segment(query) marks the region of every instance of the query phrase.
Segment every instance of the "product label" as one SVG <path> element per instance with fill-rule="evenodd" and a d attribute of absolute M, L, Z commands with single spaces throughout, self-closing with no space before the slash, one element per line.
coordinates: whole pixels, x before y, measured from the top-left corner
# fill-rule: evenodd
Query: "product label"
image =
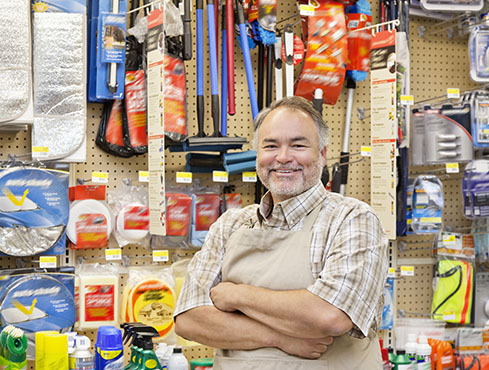
<path fill-rule="evenodd" d="M 156 368 L 157 364 L 157 363 L 154 359 L 150 359 L 146 361 L 145 364 L 144 364 L 147 369 L 151 369 Z"/>
<path fill-rule="evenodd" d="M 95 214 L 81 214 L 76 222 L 77 248 L 93 248 L 106 246 L 108 242 L 107 237 L 107 220 L 103 214 L 93 213 Z"/>
<path fill-rule="evenodd" d="M 123 63 L 125 55 L 125 40 L 126 38 L 124 26 L 125 20 L 125 14 L 102 14 L 102 37 L 103 41 L 102 56 L 102 63 Z"/>
<path fill-rule="evenodd" d="M 94 361 L 93 355 L 92 357 L 70 357 L 69 360 L 69 370 L 95 370 Z"/>
<path fill-rule="evenodd" d="M 114 310 L 115 302 L 114 289 L 114 285 L 87 285 L 85 288 L 85 321 L 89 322 L 94 321 L 112 321 L 115 319 Z"/>
<path fill-rule="evenodd" d="M 195 211 L 195 225 L 196 231 L 205 231 L 209 230 L 210 226 L 218 219 L 219 215 L 219 196 L 216 194 L 196 194 Z"/>
<path fill-rule="evenodd" d="M 110 360 L 114 359 L 120 355 L 122 354 L 122 350 L 100 350 L 100 356 L 105 360 Z"/>
<path fill-rule="evenodd" d="M 164 58 L 164 65 L 163 72 L 165 81 L 162 89 L 164 120 L 164 128 L 167 133 L 185 136 L 187 135 L 186 114 L 186 106 L 185 67 L 181 59 L 165 53 Z"/>
<path fill-rule="evenodd" d="M 156 328 L 162 337 L 168 333 L 173 328 L 173 314 L 175 306 L 175 302 L 173 290 L 162 281 L 155 279 L 151 279 L 145 281 L 136 287 L 130 297 L 134 311 L 134 317 L 136 322 L 140 322 L 152 326 Z"/>
<path fill-rule="evenodd" d="M 124 229 L 129 230 L 149 230 L 149 208 L 144 206 L 136 206 L 129 208 L 125 211 L 124 216 Z"/>
<path fill-rule="evenodd" d="M 293 42 L 293 49 L 292 53 L 293 59 L 293 65 L 297 65 L 298 64 L 303 60 L 304 56 L 304 52 L 305 50 L 304 45 L 301 39 L 296 35 L 294 35 Z M 285 49 L 285 43 L 283 43 L 282 45 L 281 54 L 282 58 L 286 63 L 287 59 Z"/>
<path fill-rule="evenodd" d="M 105 139 L 109 144 L 113 144 L 122 147 L 126 146 L 125 145 L 123 137 L 122 120 L 122 100 L 115 100 L 112 107 L 106 127 Z"/>
<path fill-rule="evenodd" d="M 242 199 L 241 194 L 237 193 L 227 193 L 229 194 L 225 194 L 226 205 L 225 210 L 233 208 L 242 208 Z"/>
<path fill-rule="evenodd" d="M 185 236 L 188 232 L 191 219 L 191 205 L 192 201 L 190 197 L 184 194 L 166 193 L 167 197 L 166 220 L 166 231 L 167 235 L 178 236 Z"/>
<path fill-rule="evenodd" d="M 146 123 L 146 90 L 144 70 L 137 70 L 135 71 L 126 71 L 125 82 L 125 100 L 130 142 L 133 147 L 147 146 L 148 142 Z"/>

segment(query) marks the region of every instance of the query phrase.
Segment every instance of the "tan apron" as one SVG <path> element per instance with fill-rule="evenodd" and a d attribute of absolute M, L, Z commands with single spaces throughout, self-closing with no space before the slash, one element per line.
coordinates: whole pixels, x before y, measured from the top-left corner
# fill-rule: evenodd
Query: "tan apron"
<path fill-rule="evenodd" d="M 310 265 L 310 249 L 312 234 L 312 228 L 322 206 L 317 206 L 304 220 L 302 229 L 298 231 L 291 231 L 252 229 L 250 225 L 242 226 L 231 235 L 226 245 L 226 252 L 223 260 L 222 281 L 247 284 L 275 290 L 285 290 L 304 289 L 314 283 Z M 369 336 L 363 339 L 355 338 L 347 334 L 335 338 L 333 343 L 319 359 L 311 360 L 290 355 L 277 348 L 264 348 L 253 350 L 217 350 L 214 362 L 214 370 L 382 370 L 380 346 L 376 335 L 371 329 Z"/>

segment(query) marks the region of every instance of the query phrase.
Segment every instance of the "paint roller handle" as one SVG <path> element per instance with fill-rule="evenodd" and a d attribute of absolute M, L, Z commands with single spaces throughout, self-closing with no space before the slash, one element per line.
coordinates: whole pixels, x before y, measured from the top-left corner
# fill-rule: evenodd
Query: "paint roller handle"
<path fill-rule="evenodd" d="M 192 60 L 192 34 L 191 27 L 190 0 L 184 0 L 184 14 L 182 18 L 184 30 L 183 44 L 183 51 L 182 55 L 184 60 Z"/>
<path fill-rule="evenodd" d="M 236 5 L 238 12 L 238 18 L 240 34 L 241 43 L 244 61 L 250 99 L 253 121 L 258 113 L 257 101 L 253 73 L 251 62 L 251 58 L 248 43 L 244 14 L 243 8 L 241 2 L 238 0 L 236 0 Z"/>

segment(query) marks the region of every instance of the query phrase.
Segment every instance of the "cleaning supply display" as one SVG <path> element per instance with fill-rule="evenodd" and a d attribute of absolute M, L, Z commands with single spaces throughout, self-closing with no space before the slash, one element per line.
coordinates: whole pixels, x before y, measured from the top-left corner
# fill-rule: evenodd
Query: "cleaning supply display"
<path fill-rule="evenodd" d="M 154 327 L 159 333 L 160 339 L 170 344 L 175 343 L 174 325 L 173 316 L 176 301 L 173 278 L 170 269 L 166 268 L 150 268 L 147 267 L 143 269 L 130 268 L 127 282 L 122 295 L 121 314 L 121 321 L 128 322 L 139 322 Z"/>
<path fill-rule="evenodd" d="M 175 347 L 172 354 L 169 359 L 168 364 L 168 370 L 188 370 L 189 364 L 185 356 L 183 355 L 182 348 L 178 347 Z"/>
<path fill-rule="evenodd" d="M 117 314 L 119 310 L 119 266 L 111 263 L 103 264 L 90 264 L 84 263 L 77 266 L 77 275 L 80 280 L 80 285 L 79 292 L 80 296 L 79 323 L 78 325 L 80 329 L 91 329 L 106 325 L 117 325 L 118 321 Z"/>
<path fill-rule="evenodd" d="M 437 262 L 434 280 L 434 288 L 431 313 L 434 319 L 441 320 L 448 322 L 462 324 L 467 324 L 471 323 L 471 316 L 473 297 L 474 275 L 474 268 L 472 264 L 462 260 L 442 260 Z"/>
<path fill-rule="evenodd" d="M 123 350 L 122 334 L 120 330 L 112 326 L 102 326 L 98 328 L 95 346 L 95 364 L 96 370 L 123 370 L 124 367 Z"/>
<path fill-rule="evenodd" d="M 444 104 L 440 107 L 430 106 L 425 106 L 423 110 L 413 109 L 411 150 L 412 154 L 412 165 L 418 165 L 435 164 L 457 162 L 467 162 L 473 160 L 473 155 L 471 119 L 471 110 L 469 102 L 455 105 L 451 104 Z"/>
<path fill-rule="evenodd" d="M 116 217 L 115 228 L 114 235 L 120 247 L 130 244 L 137 244 L 143 247 L 149 246 L 149 219 L 148 196 L 148 192 L 146 188 L 141 186 L 132 185 L 129 180 L 124 178 L 122 186 L 108 193 L 108 203 Z"/>
<path fill-rule="evenodd" d="M 444 205 L 443 190 L 443 186 L 439 178 L 433 175 L 421 175 L 416 178 L 413 185 L 412 206 L 412 218 L 411 227 L 414 233 L 420 234 L 429 233 L 436 233 L 442 228 L 442 213 Z"/>
<path fill-rule="evenodd" d="M 141 350 L 140 355 L 140 365 L 136 368 L 139 370 L 148 370 L 155 369 L 162 370 L 164 369 L 159 362 L 158 358 L 153 350 L 153 345 L 152 338 L 160 336 L 158 333 L 146 332 L 141 332 L 136 334 L 136 340 L 140 340 L 140 346 Z"/>
<path fill-rule="evenodd" d="M 65 228 L 68 222 L 69 213 L 68 190 L 68 173 L 61 171 L 53 171 L 45 169 L 14 167 L 0 171 L 0 252 L 11 256 L 24 257 L 46 252 L 50 254 L 63 254 L 65 250 Z"/>
<path fill-rule="evenodd" d="M 93 248 L 106 246 L 114 227 L 115 221 L 111 210 L 105 202 L 93 199 L 84 199 L 72 203 L 70 207 L 70 214 L 67 229 L 67 235 L 71 242 L 76 245 L 76 249 L 85 248 Z"/>
<path fill-rule="evenodd" d="M 90 350 L 90 339 L 85 336 L 79 336 L 79 335 L 75 337 L 75 350 L 69 357 L 69 370 L 95 370 L 95 360 L 94 356 Z"/>
<path fill-rule="evenodd" d="M 9 332 L 7 336 L 3 353 L 5 357 L 6 363 L 6 368 L 13 370 L 26 370 L 27 366 L 27 359 L 26 354 L 28 345 L 27 338 L 22 330 L 18 328 L 15 328 Z"/>
<path fill-rule="evenodd" d="M 0 100 L 2 103 L 0 106 L 0 127 L 5 123 L 16 119 L 22 116 L 29 106 L 32 114 L 31 51 L 31 32 L 30 1 L 26 0 L 16 0 L 4 4 L 0 17 L 0 44 L 3 50 L 7 50 L 0 57 L 0 64 L 2 67 L 0 70 Z"/>
<path fill-rule="evenodd" d="M 157 368 L 159 362 L 161 369 L 166 368 L 161 363 L 158 354 L 152 352 L 153 345 L 152 338 L 158 337 L 159 335 L 158 331 L 154 328 L 150 326 L 135 322 L 130 323 L 125 323 L 121 324 L 121 328 L 124 330 L 123 339 L 124 345 L 131 339 L 130 347 L 131 351 L 129 364 L 124 367 L 124 370 L 132 370 L 146 368 Z M 165 342 L 159 344 L 166 346 Z M 143 355 L 146 356 L 143 362 Z"/>
<path fill-rule="evenodd" d="M 455 364 L 455 358 L 451 344 L 449 342 L 437 339 L 428 338 L 428 343 L 432 349 L 432 359 L 431 357 L 432 364 L 432 368 L 443 370 L 452 370 L 456 369 Z"/>
<path fill-rule="evenodd" d="M 404 350 L 398 350 L 397 353 L 396 357 L 394 358 L 393 363 L 395 366 L 394 368 L 397 370 L 411 370 L 412 366 L 411 360 L 406 356 L 406 351 Z"/>
<path fill-rule="evenodd" d="M 85 96 L 86 87 L 84 75 L 86 70 L 85 55 L 85 39 L 86 3 L 81 0 L 74 0 L 64 1 L 62 7 L 58 6 L 57 1 L 44 1 L 44 7 L 34 7 L 33 24 L 34 123 L 32 133 L 32 151 L 33 157 L 42 160 L 65 158 L 78 150 L 84 144 L 86 128 L 86 118 L 87 114 Z M 86 159 L 84 155 L 81 161 Z"/>
<path fill-rule="evenodd" d="M 312 101 L 315 89 L 321 89 L 323 92 L 323 99 L 324 103 L 334 105 L 338 99 L 345 76 L 348 46 L 347 42 L 346 33 L 345 16 L 342 4 L 325 1 L 317 1 L 317 7 L 314 7 L 313 14 L 303 18 L 305 21 L 302 27 L 307 27 L 307 45 L 306 58 L 303 64 L 302 70 L 295 87 L 295 95 L 303 97 Z M 302 3 L 308 4 L 307 0 L 299 2 Z"/>
<path fill-rule="evenodd" d="M 2 270 L 0 274 L 0 317 L 2 325 L 14 325 L 27 333 L 31 333 L 43 330 L 64 330 L 74 325 L 76 316 L 74 298 L 74 279 L 73 268 L 67 267 L 55 269 L 48 273 L 34 269 Z"/>
<path fill-rule="evenodd" d="M 414 333 L 409 333 L 408 336 L 407 342 L 405 346 L 406 355 L 412 363 L 416 363 L 416 353 L 417 341 L 416 334 Z"/>

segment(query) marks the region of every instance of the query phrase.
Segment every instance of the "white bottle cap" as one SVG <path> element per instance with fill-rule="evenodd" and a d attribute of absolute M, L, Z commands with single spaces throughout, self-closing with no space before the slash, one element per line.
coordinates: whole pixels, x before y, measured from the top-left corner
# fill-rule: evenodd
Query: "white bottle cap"
<path fill-rule="evenodd" d="M 68 354 L 72 354 L 75 350 L 75 339 L 77 335 L 77 333 L 75 332 L 68 332 L 66 334 L 68 338 Z"/>
<path fill-rule="evenodd" d="M 76 349 L 85 350 L 89 349 L 91 344 L 89 338 L 85 336 L 77 335 L 75 338 Z"/>

